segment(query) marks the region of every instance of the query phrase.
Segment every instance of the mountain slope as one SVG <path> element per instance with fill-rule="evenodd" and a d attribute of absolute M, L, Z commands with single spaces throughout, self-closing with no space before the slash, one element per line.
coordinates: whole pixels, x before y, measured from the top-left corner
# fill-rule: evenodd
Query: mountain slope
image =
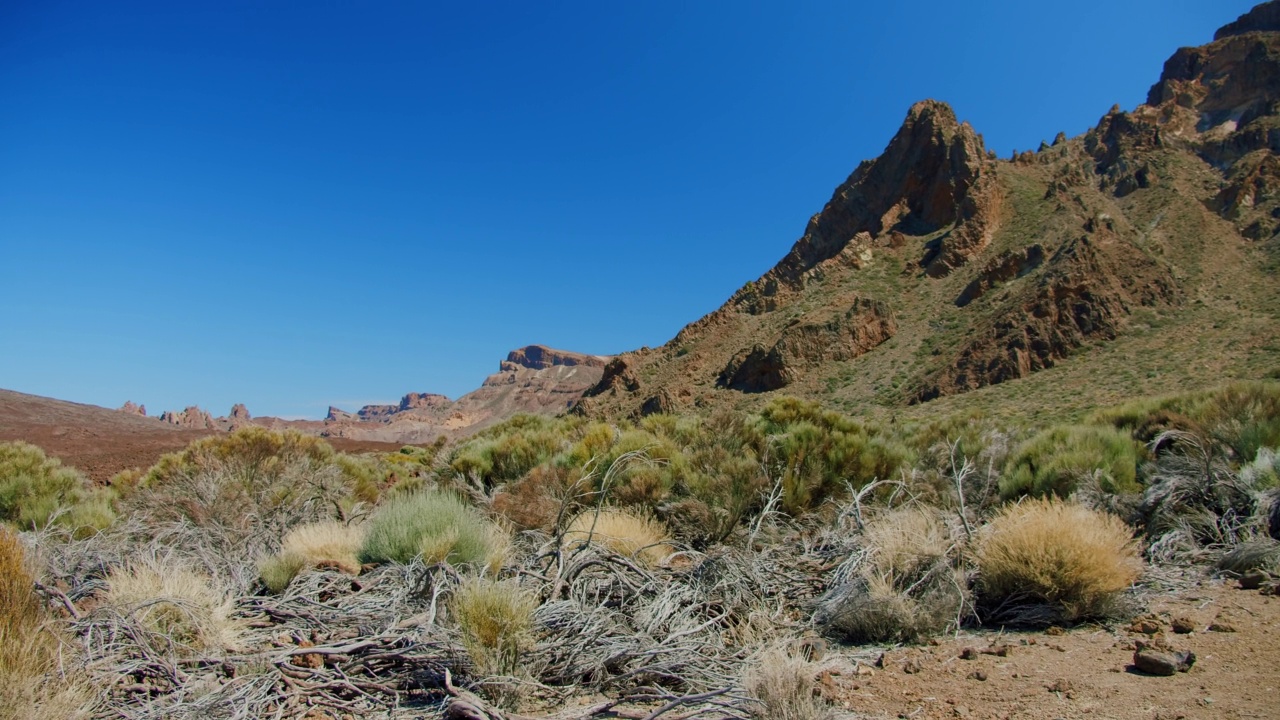
<path fill-rule="evenodd" d="M 1280 366 L 1280 296 L 1273 272 L 1280 260 L 1276 234 L 1280 219 L 1280 10 L 1268 2 L 1220 31 L 1208 46 L 1180 49 L 1168 60 L 1146 103 L 1129 113 L 1113 107 L 1090 132 L 1002 161 L 984 149 L 980 136 L 940 101 L 918 102 L 879 158 L 859 164 L 778 265 L 661 347 L 617 356 L 580 407 L 585 413 L 614 416 L 722 405 L 751 406 L 774 392 L 813 397 L 856 411 L 911 413 L 973 406 L 1012 412 L 1072 413 L 1100 401 L 1220 382 L 1224 375 L 1259 376 Z"/>

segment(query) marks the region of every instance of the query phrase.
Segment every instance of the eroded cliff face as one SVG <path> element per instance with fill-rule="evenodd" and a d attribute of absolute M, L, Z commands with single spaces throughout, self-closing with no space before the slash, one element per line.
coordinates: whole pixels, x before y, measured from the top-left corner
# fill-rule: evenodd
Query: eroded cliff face
<path fill-rule="evenodd" d="M 1113 107 L 1090 132 L 1002 161 L 987 152 L 979 135 L 940 101 L 917 102 L 879 157 L 859 164 L 775 267 L 737 292 L 720 309 L 689 325 L 665 346 L 615 357 L 579 410 L 614 417 L 735 403 L 774 392 L 905 406 L 1003 383 L 1067 363 L 1088 363 L 1091 350 L 1124 338 L 1134 312 L 1156 313 L 1169 325 L 1206 322 L 1203 311 L 1232 279 L 1249 289 L 1251 304 L 1272 307 L 1277 285 L 1264 266 L 1279 261 L 1280 186 L 1280 3 L 1267 3 L 1219 31 L 1211 44 L 1175 51 L 1145 104 L 1128 113 Z M 1251 321 L 1268 326 L 1277 318 L 1271 313 Z"/>

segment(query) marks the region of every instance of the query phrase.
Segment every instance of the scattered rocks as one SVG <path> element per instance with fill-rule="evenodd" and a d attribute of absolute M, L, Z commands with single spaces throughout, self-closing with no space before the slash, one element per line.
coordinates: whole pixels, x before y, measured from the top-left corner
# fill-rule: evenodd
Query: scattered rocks
<path fill-rule="evenodd" d="M 978 658 L 980 654 L 976 648 L 970 647 L 965 647 L 959 655 L 960 659 L 967 660 L 974 660 Z"/>
<path fill-rule="evenodd" d="M 1235 626 L 1225 622 L 1215 621 L 1208 626 L 1207 630 L 1210 632 L 1229 633 L 1233 633 L 1237 632 Z"/>
<path fill-rule="evenodd" d="M 1046 687 L 1050 692 L 1063 694 L 1069 697 L 1071 696 L 1073 688 L 1071 681 L 1064 678 L 1058 678 L 1051 684 Z"/>
<path fill-rule="evenodd" d="M 976 680 L 981 682 L 985 682 L 988 678 L 987 672 L 983 670 L 975 670 L 967 676 L 969 680 L 970 679 Z"/>
<path fill-rule="evenodd" d="M 903 672 L 907 674 L 918 674 L 924 670 L 923 664 L 916 658 L 910 658 L 903 664 Z"/>
<path fill-rule="evenodd" d="M 1134 655 L 1134 667 L 1140 671 L 1151 675 L 1162 676 L 1172 676 L 1179 672 L 1188 672 L 1196 659 L 1194 653 L 1187 651 L 1179 651 L 1174 649 L 1165 642 L 1157 641 L 1153 642 L 1139 642 Z"/>
<path fill-rule="evenodd" d="M 1180 616 L 1174 618 L 1171 622 L 1171 627 L 1174 633 L 1181 634 L 1188 634 L 1194 632 L 1196 625 L 1191 619 L 1184 616 Z"/>
<path fill-rule="evenodd" d="M 1158 617 L 1152 615 L 1148 615 L 1135 619 L 1128 628 L 1128 632 L 1137 633 L 1153 636 L 1162 631 L 1162 625 Z"/>

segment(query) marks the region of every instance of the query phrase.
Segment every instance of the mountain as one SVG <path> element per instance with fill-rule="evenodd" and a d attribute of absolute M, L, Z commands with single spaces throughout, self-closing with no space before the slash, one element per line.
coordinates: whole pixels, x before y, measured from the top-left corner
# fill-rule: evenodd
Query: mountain
<path fill-rule="evenodd" d="M 1174 52 L 1144 104 L 1128 113 L 1115 106 L 1089 132 L 1001 160 L 984 147 L 982 136 L 940 101 L 916 103 L 881 156 L 858 165 L 776 266 L 660 347 L 614 357 L 577 410 L 591 415 L 628 416 L 720 406 L 749 406 L 778 393 L 818 399 L 848 410 L 908 414 L 967 408 L 1067 414 L 1120 398 L 1214 384 L 1229 376 L 1259 376 L 1280 369 L 1280 289 L 1275 277 L 1280 250 L 1280 4 L 1271 1 L 1219 30 L 1211 44 Z"/>

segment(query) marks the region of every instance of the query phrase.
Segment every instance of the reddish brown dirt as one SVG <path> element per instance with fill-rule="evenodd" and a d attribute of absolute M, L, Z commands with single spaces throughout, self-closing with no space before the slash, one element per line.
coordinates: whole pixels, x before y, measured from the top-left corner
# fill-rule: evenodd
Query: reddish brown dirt
<path fill-rule="evenodd" d="M 123 469 L 151 467 L 163 454 L 183 449 L 194 440 L 210 435 L 213 431 L 181 429 L 153 418 L 136 416 L 100 407 L 57 400 L 0 389 L 0 441 L 22 440 L 41 447 L 49 456 L 58 458 L 66 465 L 78 468 L 94 481 L 103 482 Z M 337 450 L 345 452 L 388 452 L 398 450 L 402 444 L 332 438 L 327 441 Z"/>
<path fill-rule="evenodd" d="M 1093 625 L 1058 632 L 964 633 L 925 647 L 895 649 L 884 653 L 882 669 L 834 658 L 820 678 L 821 691 L 839 708 L 867 718 L 1092 718 L 1158 720 L 1211 718 L 1280 719 L 1280 598 L 1207 580 L 1178 594 L 1155 599 L 1149 608 L 1158 618 L 1159 631 L 1175 648 L 1195 652 L 1197 659 L 1189 672 L 1167 677 L 1145 675 L 1132 668 L 1135 641 L 1149 637 L 1127 623 L 1111 627 Z M 1175 635 L 1169 623 L 1176 618 L 1192 620 L 1194 632 Z M 1213 623 L 1230 625 L 1236 632 L 1208 631 Z M 981 652 L 1007 645 L 1006 656 Z M 977 651 L 973 659 L 962 659 L 967 647 Z"/>

